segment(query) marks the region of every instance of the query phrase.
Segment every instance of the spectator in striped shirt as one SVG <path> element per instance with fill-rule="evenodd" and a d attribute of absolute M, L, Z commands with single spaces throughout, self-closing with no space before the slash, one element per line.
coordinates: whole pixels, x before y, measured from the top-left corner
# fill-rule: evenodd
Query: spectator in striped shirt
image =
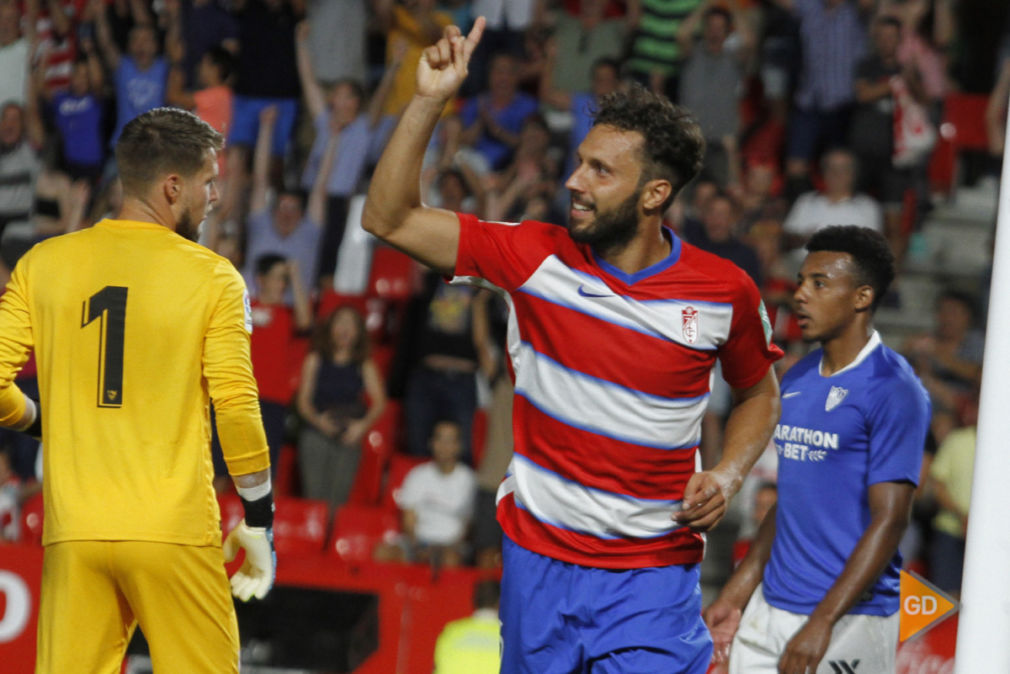
<path fill-rule="evenodd" d="M 856 65 L 866 50 L 866 22 L 875 0 L 773 0 L 778 4 L 791 10 L 799 18 L 803 58 L 792 112 L 788 127 L 787 156 L 787 176 L 791 198 L 808 188 L 811 163 L 824 149 L 846 144 L 849 117 L 854 99 L 854 78 Z"/>

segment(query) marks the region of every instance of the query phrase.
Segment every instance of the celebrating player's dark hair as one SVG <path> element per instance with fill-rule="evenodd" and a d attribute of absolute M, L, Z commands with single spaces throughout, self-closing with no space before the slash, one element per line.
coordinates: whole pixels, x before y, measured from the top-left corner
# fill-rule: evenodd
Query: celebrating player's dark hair
<path fill-rule="evenodd" d="M 808 252 L 826 251 L 847 253 L 853 257 L 857 271 L 857 282 L 861 285 L 868 285 L 873 288 L 874 296 L 871 310 L 875 311 L 882 300 L 895 276 L 895 260 L 886 240 L 878 231 L 853 225 L 837 225 L 823 228 L 815 233 L 805 247 Z"/>
<path fill-rule="evenodd" d="M 145 193 L 154 181 L 167 173 L 176 173 L 190 177 L 202 167 L 208 150 L 221 150 L 225 138 L 208 124 L 192 113 L 176 108 L 161 107 L 149 111 L 135 118 L 125 126 L 115 149 L 115 155 L 124 192 L 129 195 L 137 195 Z"/>
<path fill-rule="evenodd" d="M 705 141 L 698 123 L 687 110 L 637 84 L 632 84 L 626 92 L 616 92 L 603 97 L 594 116 L 594 125 L 606 125 L 627 131 L 638 131 L 643 137 L 644 161 L 643 180 L 660 178 L 669 180 L 673 188 L 669 197 L 661 207 L 666 210 L 679 190 L 700 172 L 705 152 Z"/>

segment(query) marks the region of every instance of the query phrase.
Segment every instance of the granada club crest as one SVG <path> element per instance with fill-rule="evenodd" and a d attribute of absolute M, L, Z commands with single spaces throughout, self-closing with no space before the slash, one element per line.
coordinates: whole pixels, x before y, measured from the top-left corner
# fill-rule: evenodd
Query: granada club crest
<path fill-rule="evenodd" d="M 695 308 L 688 306 L 682 310 L 682 334 L 685 340 L 689 344 L 693 344 L 697 341 L 699 333 L 698 318 L 698 312 Z"/>
<path fill-rule="evenodd" d="M 825 411 L 830 411 L 839 405 L 845 398 L 847 396 L 848 390 L 844 388 L 836 386 L 832 386 L 825 402 Z"/>

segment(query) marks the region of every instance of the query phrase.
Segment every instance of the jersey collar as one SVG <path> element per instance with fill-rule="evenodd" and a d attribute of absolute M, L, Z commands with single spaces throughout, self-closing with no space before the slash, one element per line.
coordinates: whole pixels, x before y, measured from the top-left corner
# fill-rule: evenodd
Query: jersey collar
<path fill-rule="evenodd" d="M 668 227 L 664 225 L 661 230 L 663 234 L 671 243 L 671 250 L 667 257 L 652 265 L 633 273 L 626 272 L 605 261 L 593 251 L 593 258 L 601 269 L 619 280 L 630 286 L 646 278 L 657 275 L 675 264 L 679 259 L 682 247 L 682 243 L 679 237 Z"/>
<path fill-rule="evenodd" d="M 881 344 L 881 339 L 878 332 L 874 330 L 869 339 L 853 361 L 848 364 L 844 367 L 830 375 L 823 375 L 823 351 L 818 367 L 818 373 L 823 377 L 834 377 L 857 367 L 864 361 L 875 348 Z"/>

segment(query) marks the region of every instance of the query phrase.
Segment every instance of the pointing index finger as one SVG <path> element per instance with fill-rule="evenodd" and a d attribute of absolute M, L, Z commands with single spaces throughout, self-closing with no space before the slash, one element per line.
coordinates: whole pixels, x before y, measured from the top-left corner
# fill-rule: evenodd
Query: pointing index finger
<path fill-rule="evenodd" d="M 468 60 L 478 44 L 482 36 L 485 27 L 486 21 L 483 16 L 479 16 L 475 21 L 473 26 L 464 43 L 464 56 Z"/>

